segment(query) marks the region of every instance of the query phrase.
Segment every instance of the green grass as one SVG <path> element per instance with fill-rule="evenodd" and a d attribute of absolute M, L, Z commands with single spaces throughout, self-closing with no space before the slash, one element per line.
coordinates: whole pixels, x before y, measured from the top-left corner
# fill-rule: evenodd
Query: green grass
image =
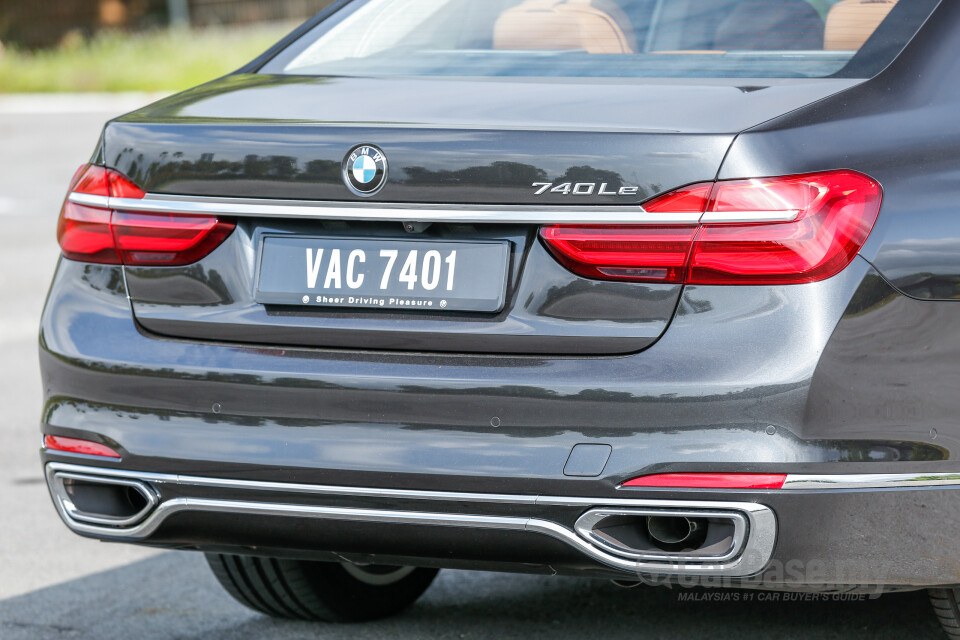
<path fill-rule="evenodd" d="M 0 93 L 57 92 L 179 91 L 213 79 L 234 70 L 263 52 L 292 28 L 291 24 L 270 24 L 238 29 L 164 30 L 132 34 L 120 32 L 103 33 L 92 39 L 69 38 L 57 49 L 29 52 L 10 49 L 0 52 Z"/>

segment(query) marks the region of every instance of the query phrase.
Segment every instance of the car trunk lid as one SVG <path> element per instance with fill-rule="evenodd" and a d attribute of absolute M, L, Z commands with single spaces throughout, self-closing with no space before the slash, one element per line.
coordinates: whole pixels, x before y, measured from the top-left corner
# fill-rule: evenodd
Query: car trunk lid
<path fill-rule="evenodd" d="M 236 217 L 237 229 L 223 245 L 197 263 L 183 267 L 126 267 L 127 284 L 137 321 L 149 331 L 174 337 L 272 345 L 510 354 L 617 354 L 641 350 L 654 342 L 668 326 L 680 294 L 680 285 L 589 280 L 564 269 L 537 239 L 538 224 L 575 220 L 582 223 L 645 220 L 639 202 L 679 186 L 713 179 L 732 140 L 739 131 L 853 85 L 854 80 L 746 81 L 581 81 L 318 78 L 237 75 L 173 97 L 112 122 L 104 132 L 105 163 L 134 180 L 158 207 L 216 206 L 219 214 Z M 350 242 L 421 242 L 505 245 L 503 276 L 501 305 L 482 309 L 385 308 L 319 303 L 326 291 L 304 291 L 304 298 L 267 299 L 259 287 L 265 245 L 278 239 L 316 238 L 316 246 L 351 248 Z M 357 145 L 374 145 L 389 159 L 389 173 L 381 191 L 369 199 L 350 190 L 344 182 L 343 161 Z"/>

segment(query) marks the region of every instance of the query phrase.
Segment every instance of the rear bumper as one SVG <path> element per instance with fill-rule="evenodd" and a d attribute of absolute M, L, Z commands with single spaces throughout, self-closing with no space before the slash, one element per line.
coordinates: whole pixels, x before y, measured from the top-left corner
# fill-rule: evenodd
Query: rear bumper
<path fill-rule="evenodd" d="M 788 287 L 687 287 L 672 325 L 653 347 L 632 356 L 587 358 L 464 356 L 265 347 L 165 339 L 142 331 L 133 320 L 121 269 L 61 261 L 44 315 L 40 348 L 45 394 L 43 432 L 105 442 L 123 455 L 112 463 L 43 451 L 43 462 L 92 465 L 145 482 L 159 502 L 133 533 L 70 525 L 82 535 L 172 547 L 306 557 L 390 558 L 417 564 L 620 576 L 639 573 L 673 580 L 686 575 L 768 586 L 827 587 L 855 584 L 914 586 L 960 583 L 960 544 L 949 535 L 960 516 L 960 498 L 949 477 L 924 487 L 885 486 L 891 477 L 959 473 L 955 352 L 927 350 L 950 327 L 960 326 L 956 305 L 913 301 L 895 293 L 859 258 L 845 272 L 825 282 Z M 768 553 L 715 563 L 716 568 L 641 567 L 608 562 L 574 527 L 584 512 L 601 507 L 657 508 L 646 501 L 680 501 L 676 508 L 705 509 L 736 502 L 733 511 L 771 513 L 774 526 Z M 638 475 L 673 471 L 785 473 L 821 476 L 881 473 L 876 483 L 755 492 L 619 489 L 621 482 Z M 610 456 L 588 470 L 568 468 L 571 451 L 578 443 L 609 446 Z M 444 500 L 390 494 L 426 490 L 444 493 Z M 250 482 L 282 483 L 271 490 L 243 485 Z M 488 517 L 503 527 L 475 526 Z M 367 486 L 384 495 L 358 495 Z"/>
<path fill-rule="evenodd" d="M 831 478 L 794 474 L 782 490 L 731 494 L 715 491 L 622 490 L 617 498 L 468 493 L 315 485 L 139 472 L 84 464 L 51 462 L 45 468 L 54 503 L 66 525 L 79 534 L 104 540 L 210 551 L 357 561 L 575 574 L 653 582 L 766 588 L 831 589 L 875 586 L 919 587 L 956 581 L 958 545 L 951 533 L 960 515 L 960 476 L 846 476 L 843 484 L 830 488 Z M 700 559 L 637 558 L 605 547 L 583 527 L 595 514 L 614 510 L 623 514 L 681 514 L 741 518 L 745 526 L 738 530 L 728 558 Z M 63 488 L 62 477 L 109 483 L 137 483 L 151 495 L 141 512 L 121 523 L 97 521 L 75 505 Z"/>

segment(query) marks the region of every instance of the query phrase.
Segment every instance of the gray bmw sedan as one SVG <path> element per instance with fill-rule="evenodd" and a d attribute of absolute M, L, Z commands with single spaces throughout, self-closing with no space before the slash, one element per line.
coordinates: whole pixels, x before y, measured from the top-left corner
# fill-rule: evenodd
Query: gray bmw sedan
<path fill-rule="evenodd" d="M 42 460 L 54 505 L 70 530 L 99 540 L 202 551 L 223 586 L 239 601 L 268 615 L 334 622 L 373 619 L 401 611 L 427 589 L 440 567 L 590 576 L 651 584 L 857 593 L 928 588 L 948 636 L 960 639 L 960 461 L 960 3 L 955 0 L 339 0 L 241 70 L 110 121 L 69 187 L 57 227 L 62 254 L 43 314 L 40 344 L 44 391 Z"/>

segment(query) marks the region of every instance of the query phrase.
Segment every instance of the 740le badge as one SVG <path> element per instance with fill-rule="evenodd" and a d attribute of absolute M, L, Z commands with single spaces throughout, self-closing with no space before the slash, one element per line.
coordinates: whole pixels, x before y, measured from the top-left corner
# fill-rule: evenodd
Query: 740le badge
<path fill-rule="evenodd" d="M 567 182 L 558 184 L 542 182 L 535 182 L 531 184 L 536 190 L 535 195 L 541 195 L 545 193 L 556 193 L 564 195 L 587 196 L 593 195 L 608 196 L 634 196 L 638 194 L 639 187 L 633 186 L 625 186 L 613 189 L 608 189 L 608 183 L 597 183 L 589 182 L 573 183 Z"/>

